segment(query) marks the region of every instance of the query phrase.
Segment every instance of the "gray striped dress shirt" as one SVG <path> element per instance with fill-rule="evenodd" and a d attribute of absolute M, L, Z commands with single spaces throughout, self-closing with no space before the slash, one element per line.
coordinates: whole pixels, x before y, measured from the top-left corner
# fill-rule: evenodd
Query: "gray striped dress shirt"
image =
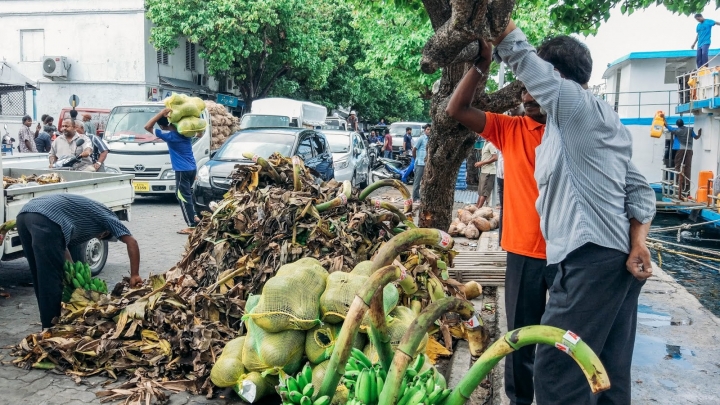
<path fill-rule="evenodd" d="M 495 48 L 495 57 L 506 62 L 536 101 L 548 112 L 547 123 L 541 144 L 536 150 L 535 178 L 540 189 L 536 207 L 540 217 L 540 227 L 547 244 L 547 264 L 560 263 L 571 252 L 587 243 L 591 243 L 628 253 L 630 248 L 629 233 L 629 219 L 634 218 L 642 223 L 651 221 L 655 213 L 655 195 L 648 183 L 632 162 L 632 136 L 611 106 L 574 82 L 562 78 L 552 65 L 539 57 L 520 29 L 515 29 Z"/>
<path fill-rule="evenodd" d="M 55 194 L 34 198 L 23 206 L 19 214 L 26 213 L 35 213 L 43 215 L 53 222 L 60 226 L 65 237 L 65 246 L 74 246 L 85 242 L 107 231 L 116 238 L 131 234 L 130 232 L 110 209 L 102 204 L 83 196 L 71 194 Z"/>

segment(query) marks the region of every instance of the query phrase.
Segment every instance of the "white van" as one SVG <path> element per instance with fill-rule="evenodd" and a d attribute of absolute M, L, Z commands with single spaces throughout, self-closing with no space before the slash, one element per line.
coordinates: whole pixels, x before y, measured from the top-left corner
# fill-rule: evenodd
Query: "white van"
<path fill-rule="evenodd" d="M 320 105 L 305 101 L 301 101 L 283 98 L 266 98 L 253 101 L 250 113 L 243 115 L 240 124 L 240 129 L 267 127 L 295 127 L 313 129 L 319 129 L 324 125 L 327 114 L 327 108 Z"/>
<path fill-rule="evenodd" d="M 105 161 L 106 171 L 112 173 L 134 174 L 133 186 L 136 194 L 163 194 L 176 192 L 175 179 L 175 173 L 172 168 L 168 148 L 164 141 L 157 139 L 154 134 L 147 133 L 144 128 L 145 124 L 166 106 L 161 102 L 143 102 L 121 105 L 112 109 L 103 138 L 109 149 L 109 153 Z M 198 167 L 202 166 L 209 158 L 211 146 L 211 122 L 209 113 L 206 108 L 200 116 L 209 123 L 202 137 L 193 137 L 193 153 Z"/>

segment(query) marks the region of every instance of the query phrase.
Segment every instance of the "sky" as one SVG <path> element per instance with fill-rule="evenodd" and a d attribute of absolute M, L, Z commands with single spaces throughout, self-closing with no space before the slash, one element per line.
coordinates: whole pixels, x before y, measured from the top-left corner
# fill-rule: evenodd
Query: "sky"
<path fill-rule="evenodd" d="M 619 7 L 612 11 L 610 19 L 601 26 L 596 36 L 590 36 L 582 39 L 590 49 L 594 61 L 593 72 L 590 84 L 594 85 L 604 83 L 602 76 L 608 64 L 632 52 L 647 51 L 682 50 L 689 50 L 696 36 L 695 30 L 697 23 L 692 16 L 686 16 L 673 14 L 663 7 L 654 6 L 642 11 L 637 11 L 630 16 L 621 14 Z M 709 6 L 701 12 L 706 18 L 720 21 L 720 11 Z M 720 27 L 715 27 L 713 31 L 714 36 L 711 48 L 720 48 Z"/>

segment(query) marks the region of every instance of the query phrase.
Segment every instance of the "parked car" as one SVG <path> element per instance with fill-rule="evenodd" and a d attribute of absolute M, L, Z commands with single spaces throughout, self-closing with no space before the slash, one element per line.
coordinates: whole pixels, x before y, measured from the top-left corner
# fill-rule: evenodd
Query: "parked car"
<path fill-rule="evenodd" d="M 312 173 L 326 181 L 334 178 L 333 156 L 325 136 L 316 130 L 289 127 L 287 128 L 256 128 L 241 130 L 230 137 L 220 149 L 212 154 L 210 159 L 198 170 L 193 191 L 194 202 L 198 212 L 209 211 L 209 204 L 214 201 L 218 202 L 222 200 L 225 193 L 229 190 L 231 182 L 228 178 L 237 164 L 253 164 L 252 160 L 243 157 L 243 153 L 250 153 L 266 158 L 276 152 L 280 153 L 285 156 L 299 156 Z"/>
<path fill-rule="evenodd" d="M 333 157 L 334 164 L 335 178 L 338 181 L 350 180 L 354 187 L 366 188 L 368 184 L 370 176 L 370 160 L 367 147 L 362 137 L 356 132 L 350 132 L 339 130 L 324 130 L 322 132 L 328 140 Z"/>
<path fill-rule="evenodd" d="M 406 128 L 408 127 L 412 128 L 413 144 L 414 145 L 417 139 L 417 138 L 421 136 L 423 132 L 422 127 L 427 123 L 417 122 L 398 122 L 391 124 L 388 128 L 393 139 L 392 141 L 393 147 L 393 153 L 401 153 L 403 146 L 403 138 L 406 132 Z"/>
<path fill-rule="evenodd" d="M 348 131 L 347 121 L 344 119 L 336 116 L 332 116 L 325 119 L 325 124 L 322 129 L 329 130 L 339 130 Z"/>
<path fill-rule="evenodd" d="M 90 123 L 95 130 L 98 136 L 103 137 L 106 128 L 110 113 L 110 109 L 86 108 L 75 108 L 78 113 L 78 119 L 82 120 L 85 114 L 89 114 L 91 117 Z M 67 107 L 62 109 L 59 118 L 55 121 L 59 130 L 62 126 L 63 119 L 69 119 L 71 108 Z"/>

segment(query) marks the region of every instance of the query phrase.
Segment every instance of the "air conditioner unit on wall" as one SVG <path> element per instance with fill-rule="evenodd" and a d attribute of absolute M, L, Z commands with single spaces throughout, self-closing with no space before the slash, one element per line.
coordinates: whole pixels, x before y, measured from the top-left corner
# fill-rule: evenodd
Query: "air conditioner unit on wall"
<path fill-rule="evenodd" d="M 45 56 L 43 59 L 43 63 L 42 67 L 44 76 L 47 77 L 67 78 L 67 73 L 70 66 L 68 62 L 66 57 L 62 56 Z"/>
<path fill-rule="evenodd" d="M 207 75 L 196 73 L 193 74 L 193 79 L 194 83 L 200 86 L 206 86 L 207 84 Z"/>

